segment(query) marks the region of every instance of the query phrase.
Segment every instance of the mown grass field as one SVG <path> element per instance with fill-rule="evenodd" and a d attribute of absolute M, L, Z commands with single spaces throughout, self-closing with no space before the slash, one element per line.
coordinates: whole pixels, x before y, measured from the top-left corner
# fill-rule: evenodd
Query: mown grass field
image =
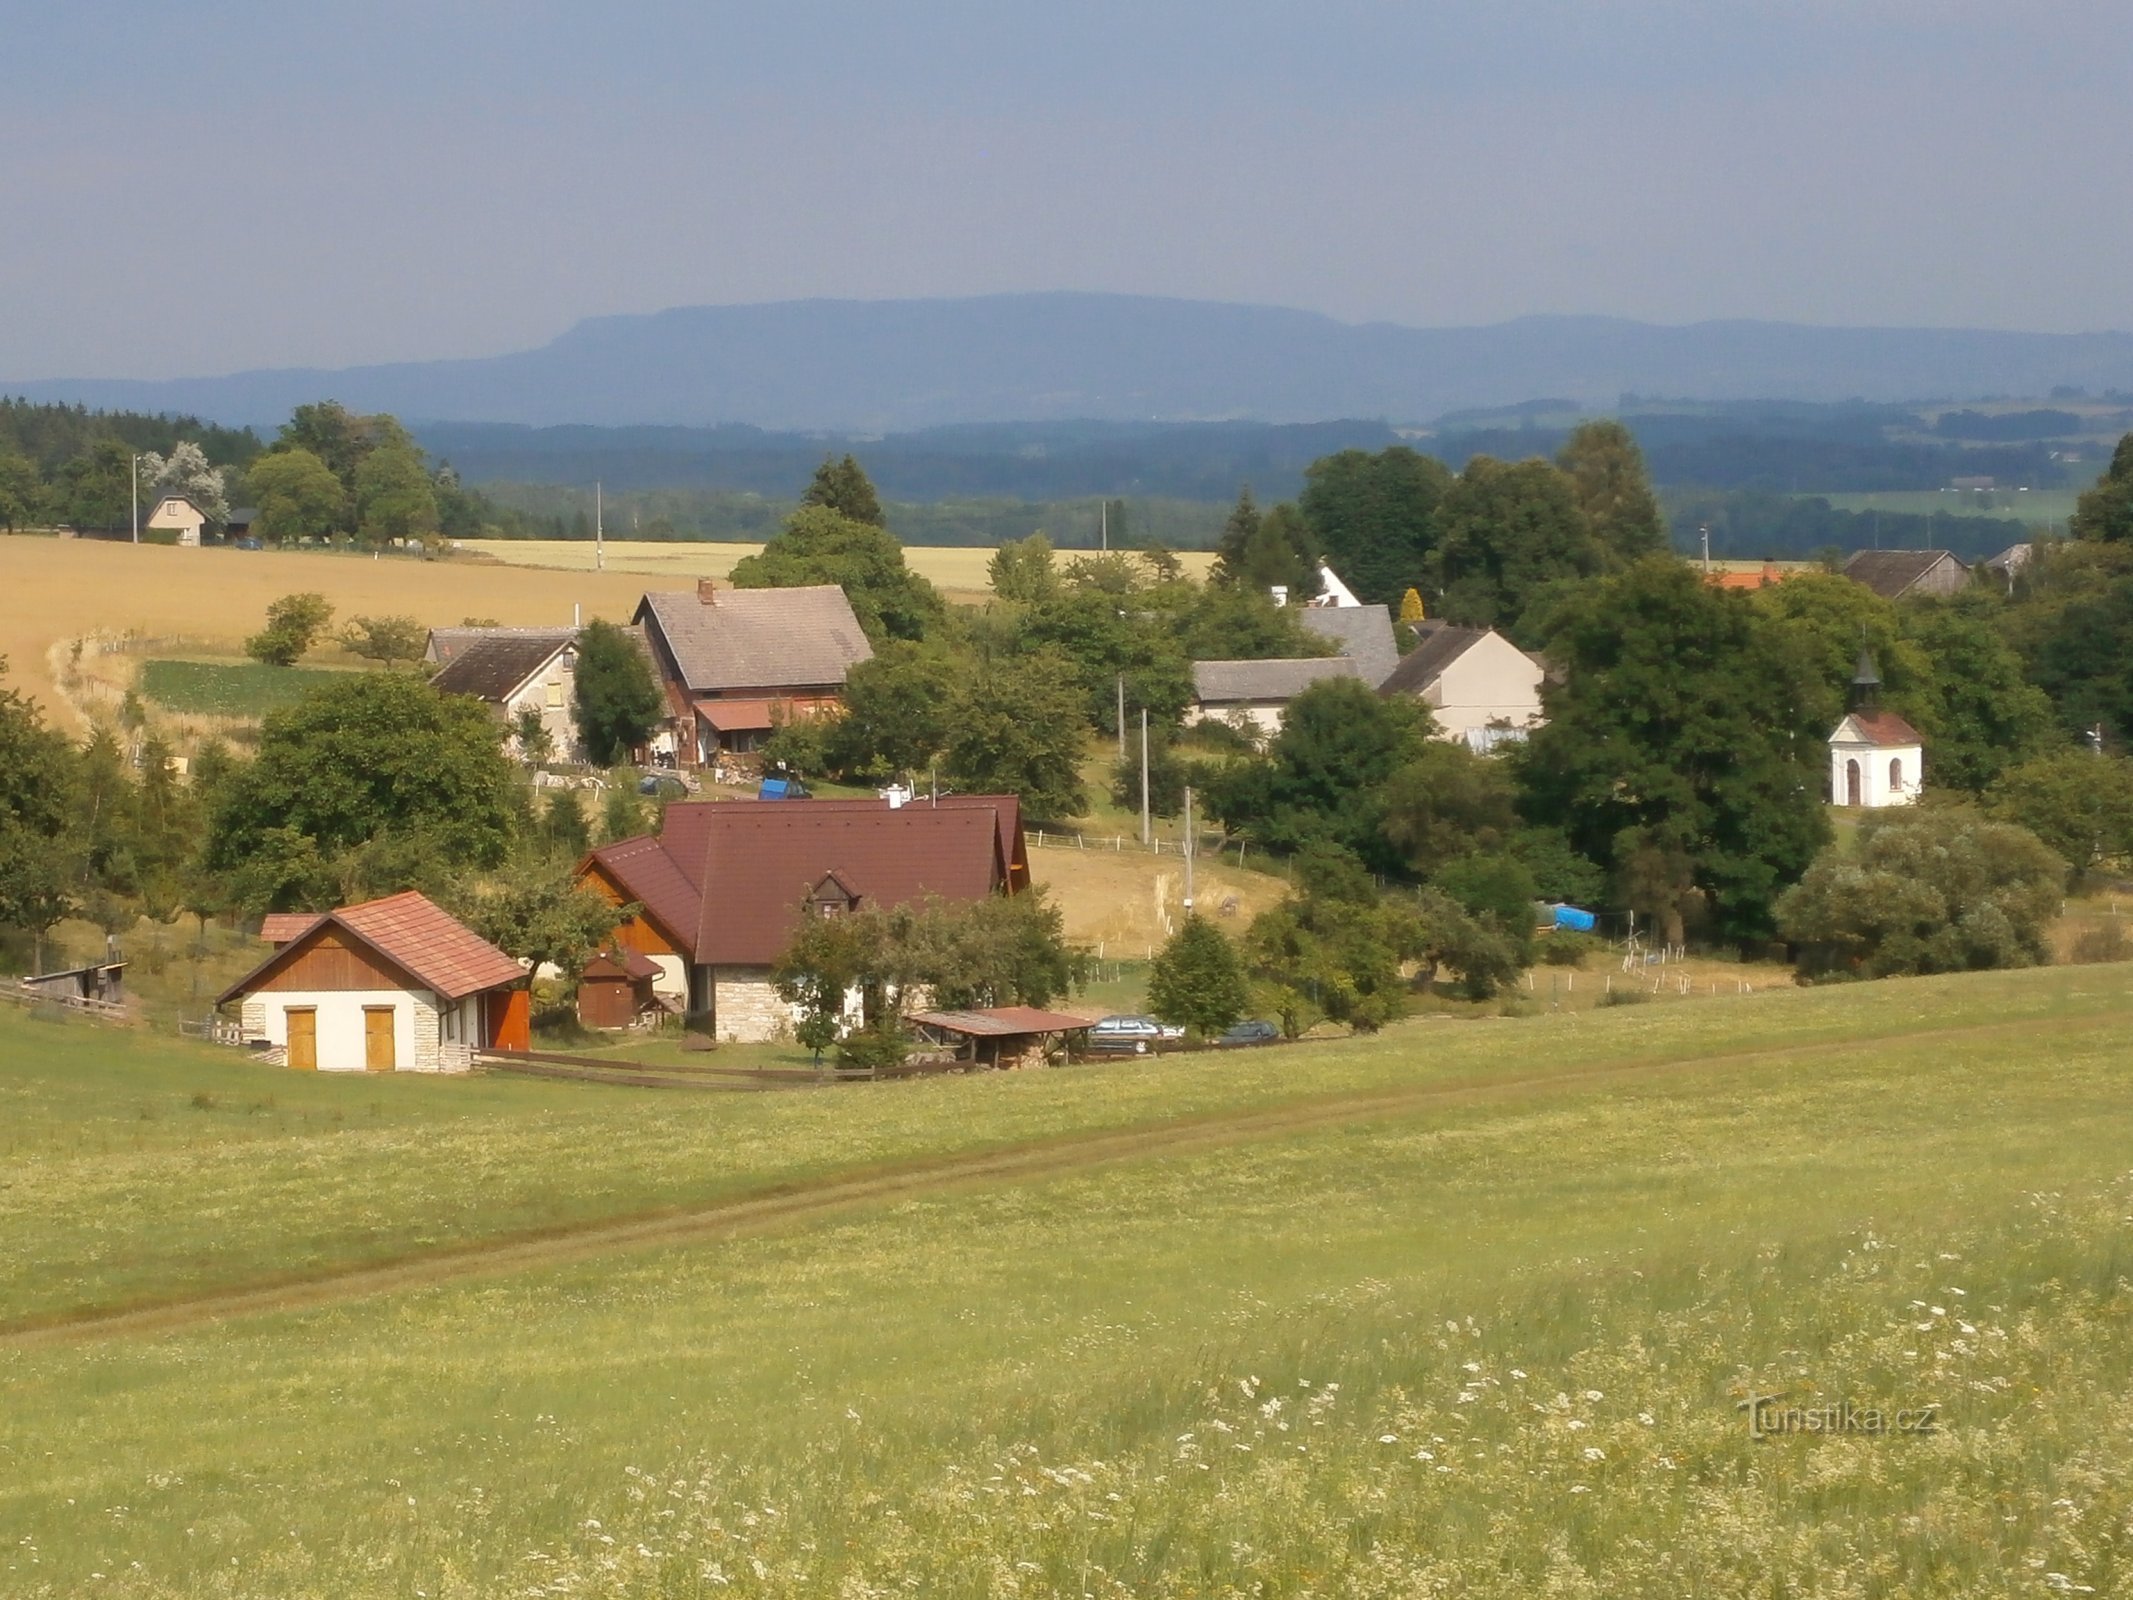
<path fill-rule="evenodd" d="M 974 1595 L 1948 1595 L 2127 1592 L 2133 1520 L 2133 1080 L 2133 968 L 2087 967 L 1768 994 L 1731 1003 L 1392 1031 L 1376 1040 L 1106 1067 L 763 1095 L 666 1095 L 528 1081 L 305 1078 L 138 1036 L 0 1018 L 0 1592 L 11 1596 Z M 1930 1435 L 1751 1438 L 1736 1402 L 1938 1408 Z"/>

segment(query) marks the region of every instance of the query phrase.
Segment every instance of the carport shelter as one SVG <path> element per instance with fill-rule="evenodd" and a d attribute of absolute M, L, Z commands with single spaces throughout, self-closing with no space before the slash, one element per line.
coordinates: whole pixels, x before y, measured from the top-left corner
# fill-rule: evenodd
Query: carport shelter
<path fill-rule="evenodd" d="M 1025 1006 L 965 1010 L 917 1012 L 906 1019 L 924 1043 L 954 1048 L 959 1059 L 984 1068 L 1041 1065 L 1054 1045 L 1091 1026 L 1086 1019 Z"/>
<path fill-rule="evenodd" d="M 465 1071 L 478 1048 L 527 1049 L 530 1043 L 529 1000 L 521 964 L 472 932 L 419 893 L 411 891 L 315 916 L 303 928 L 276 927 L 286 938 L 266 960 L 218 997 L 218 1006 L 240 1001 L 243 1033 L 248 1042 L 284 1051 L 290 1068 L 329 1071 Z"/>

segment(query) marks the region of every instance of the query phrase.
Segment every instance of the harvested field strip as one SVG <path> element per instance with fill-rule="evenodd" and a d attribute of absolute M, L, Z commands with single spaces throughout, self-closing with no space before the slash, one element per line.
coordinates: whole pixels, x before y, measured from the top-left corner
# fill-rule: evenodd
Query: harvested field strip
<path fill-rule="evenodd" d="M 2119 1009 L 2045 1023 L 2027 1019 L 1907 1033 L 1899 1028 L 1835 1044 L 1819 1041 L 1708 1053 L 1684 1053 L 1637 1062 L 1605 1060 L 1535 1072 L 1481 1074 L 1386 1090 L 1363 1091 L 1047 1139 L 780 1185 L 698 1206 L 465 1243 L 350 1268 L 281 1275 L 258 1283 L 195 1296 L 87 1309 L 0 1325 L 0 1347 L 168 1332 L 231 1317 L 296 1310 L 467 1279 L 566 1265 L 614 1254 L 770 1231 L 863 1205 L 870 1207 L 975 1186 L 1046 1179 L 1114 1162 L 1189 1155 L 1225 1145 L 1277 1139 L 1434 1107 L 1468 1106 L 1672 1078 L 1697 1068 L 1735 1068 L 1859 1053 L 1895 1038 L 1907 1046 L 1949 1046 L 2017 1033 L 2043 1037 L 2124 1027 L 2133 1010 Z M 1712 1083 L 1720 1092 L 1738 1087 L 1730 1074 Z"/>

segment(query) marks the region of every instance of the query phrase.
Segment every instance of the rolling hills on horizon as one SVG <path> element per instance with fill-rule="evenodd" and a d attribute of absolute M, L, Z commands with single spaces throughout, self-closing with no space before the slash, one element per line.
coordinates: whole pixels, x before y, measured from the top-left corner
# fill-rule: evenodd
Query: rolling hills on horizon
<path fill-rule="evenodd" d="M 270 369 L 194 378 L 0 380 L 0 392 L 100 407 L 192 413 L 230 424 L 275 425 L 297 404 L 325 398 L 419 422 L 708 427 L 724 424 L 865 434 L 957 424 L 1055 420 L 1315 422 L 1344 417 L 1419 423 L 1462 408 L 1504 406 L 1544 396 L 1609 407 L 1627 392 L 1689 400 L 1891 401 L 2047 394 L 2056 389 L 2133 390 L 2133 333 L 2046 334 L 1959 329 L 1845 328 L 1741 320 L 1665 326 L 1602 316 L 1531 316 L 1489 326 L 1438 328 L 1353 323 L 1286 308 L 1106 294 L 1061 292 L 891 301 L 812 300 L 702 307 L 587 319 L 539 348 L 484 358 L 347 367 Z"/>

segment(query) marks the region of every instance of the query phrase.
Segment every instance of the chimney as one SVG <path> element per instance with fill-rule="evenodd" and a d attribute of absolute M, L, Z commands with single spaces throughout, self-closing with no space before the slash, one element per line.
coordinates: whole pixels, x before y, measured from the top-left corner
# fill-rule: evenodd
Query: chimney
<path fill-rule="evenodd" d="M 698 579 L 697 590 L 699 602 L 707 606 L 715 606 L 716 584 L 714 579 L 707 577 Z"/>

